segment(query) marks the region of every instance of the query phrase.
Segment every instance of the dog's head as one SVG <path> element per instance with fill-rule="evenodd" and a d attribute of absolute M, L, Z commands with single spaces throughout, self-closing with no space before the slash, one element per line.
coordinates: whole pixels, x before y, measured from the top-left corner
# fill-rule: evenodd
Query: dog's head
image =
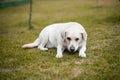
<path fill-rule="evenodd" d="M 76 29 L 72 28 L 74 29 L 69 28 L 71 29 L 66 29 L 62 34 L 63 43 L 67 48 L 69 52 L 73 52 L 77 51 L 80 46 L 80 45 L 84 39 L 85 41 L 87 37 L 87 34 L 84 32 L 82 32 L 78 29 Z"/>

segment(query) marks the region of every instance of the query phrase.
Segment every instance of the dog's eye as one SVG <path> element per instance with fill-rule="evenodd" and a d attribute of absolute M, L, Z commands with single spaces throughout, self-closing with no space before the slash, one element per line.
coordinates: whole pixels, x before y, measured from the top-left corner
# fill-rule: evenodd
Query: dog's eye
<path fill-rule="evenodd" d="M 72 39 L 70 37 L 66 37 L 68 38 L 66 39 L 70 41 Z"/>
<path fill-rule="evenodd" d="M 78 41 L 79 39 L 80 38 L 76 38 L 75 41 Z"/>

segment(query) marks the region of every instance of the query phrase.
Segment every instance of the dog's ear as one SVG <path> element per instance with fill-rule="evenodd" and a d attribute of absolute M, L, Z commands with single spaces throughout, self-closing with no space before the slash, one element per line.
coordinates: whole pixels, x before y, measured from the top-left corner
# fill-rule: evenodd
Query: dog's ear
<path fill-rule="evenodd" d="M 82 38 L 83 40 L 87 40 L 87 33 L 85 32 L 80 34 L 82 35 Z"/>
<path fill-rule="evenodd" d="M 66 35 L 67 32 L 65 31 L 64 30 L 61 34 L 62 39 L 65 39 Z"/>

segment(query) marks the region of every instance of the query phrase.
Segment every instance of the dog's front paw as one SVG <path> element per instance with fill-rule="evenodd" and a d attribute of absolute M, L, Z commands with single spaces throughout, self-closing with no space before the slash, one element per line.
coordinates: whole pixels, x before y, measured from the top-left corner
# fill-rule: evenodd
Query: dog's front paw
<path fill-rule="evenodd" d="M 62 58 L 64 56 L 62 54 L 58 54 L 57 53 L 56 58 Z"/>
<path fill-rule="evenodd" d="M 79 56 L 84 57 L 86 57 L 86 54 L 84 53 L 80 53 Z"/>

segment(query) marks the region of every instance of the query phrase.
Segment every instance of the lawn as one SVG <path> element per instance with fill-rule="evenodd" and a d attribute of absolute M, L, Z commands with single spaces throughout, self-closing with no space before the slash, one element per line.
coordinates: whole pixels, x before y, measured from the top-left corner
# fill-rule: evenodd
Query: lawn
<path fill-rule="evenodd" d="M 5 8 L 1 8 L 0 11 L 0 80 L 120 80 L 120 2 L 117 0 L 100 0 L 99 4 L 98 6 L 96 0 L 90 0 L 92 1 L 86 0 L 34 0 L 33 3 L 33 8 L 32 23 L 34 27 L 34 29 L 30 30 L 28 28 L 29 8 L 29 4 L 18 6 Z M 87 50 L 86 52 L 87 56 L 86 58 L 82 58 L 78 56 L 78 52 L 74 53 L 76 54 L 71 54 L 67 51 L 63 53 L 63 58 L 59 59 L 55 58 L 56 53 L 56 49 L 50 49 L 47 51 L 41 51 L 36 48 L 32 49 L 22 49 L 21 46 L 26 43 L 32 42 L 33 41 L 37 38 L 40 31 L 46 26 L 53 23 L 70 22 L 70 21 L 77 22 L 81 23 L 84 27 L 86 30 L 88 34 L 87 46 Z"/>

